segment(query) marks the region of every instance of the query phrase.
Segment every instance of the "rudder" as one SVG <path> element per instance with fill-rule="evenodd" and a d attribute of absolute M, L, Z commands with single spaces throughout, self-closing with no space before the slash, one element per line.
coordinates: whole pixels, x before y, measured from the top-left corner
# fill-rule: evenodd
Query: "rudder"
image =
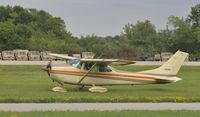
<path fill-rule="evenodd" d="M 150 70 L 139 72 L 140 73 L 153 74 L 168 75 L 176 75 L 180 69 L 182 65 L 186 59 L 189 55 L 188 53 L 180 51 L 177 51 L 171 58 L 160 67 L 152 70 Z"/>

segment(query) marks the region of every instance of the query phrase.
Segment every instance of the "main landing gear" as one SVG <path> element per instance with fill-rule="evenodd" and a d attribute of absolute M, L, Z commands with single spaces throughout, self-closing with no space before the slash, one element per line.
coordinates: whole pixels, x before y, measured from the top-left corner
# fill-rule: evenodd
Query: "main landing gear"
<path fill-rule="evenodd" d="M 102 87 L 93 85 L 93 86 L 88 89 L 88 91 L 92 92 L 93 93 L 103 93 L 108 91 L 107 88 Z M 62 86 L 64 85 L 60 85 L 51 89 L 53 90 L 51 91 L 63 93 L 67 92 L 67 90 Z M 79 86 L 78 89 L 79 91 L 83 90 L 84 86 L 83 84 L 80 88 Z"/>
<path fill-rule="evenodd" d="M 108 91 L 107 88 L 97 86 L 93 85 L 92 87 L 88 89 L 90 92 L 97 93 L 103 93 Z"/>
<path fill-rule="evenodd" d="M 63 93 L 67 92 L 65 88 L 57 86 L 57 87 L 52 88 L 52 91 L 56 92 L 60 92 Z"/>

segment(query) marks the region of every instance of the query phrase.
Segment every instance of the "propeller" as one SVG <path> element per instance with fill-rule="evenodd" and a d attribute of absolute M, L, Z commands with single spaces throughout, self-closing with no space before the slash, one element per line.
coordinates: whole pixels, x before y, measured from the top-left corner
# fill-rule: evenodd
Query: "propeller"
<path fill-rule="evenodd" d="M 52 61 L 50 61 L 46 66 L 41 69 L 45 71 L 48 73 L 49 77 L 50 76 L 50 72 L 49 72 L 52 68 Z"/>

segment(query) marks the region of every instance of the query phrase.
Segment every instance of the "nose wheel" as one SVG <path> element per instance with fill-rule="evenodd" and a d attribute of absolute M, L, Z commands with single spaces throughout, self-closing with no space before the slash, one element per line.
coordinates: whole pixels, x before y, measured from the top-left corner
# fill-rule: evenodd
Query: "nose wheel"
<path fill-rule="evenodd" d="M 68 91 L 64 88 L 64 87 L 63 83 L 59 82 L 58 81 L 59 85 L 59 86 L 52 88 L 52 91 L 57 92 L 59 92 L 64 93 Z"/>
<path fill-rule="evenodd" d="M 59 92 L 64 93 L 68 91 L 64 88 L 59 86 L 52 88 L 52 91 L 57 92 Z"/>

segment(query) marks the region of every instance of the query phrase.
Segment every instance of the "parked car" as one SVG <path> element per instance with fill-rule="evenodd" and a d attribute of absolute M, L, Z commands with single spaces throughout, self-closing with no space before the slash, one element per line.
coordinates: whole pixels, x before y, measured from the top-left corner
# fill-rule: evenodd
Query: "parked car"
<path fill-rule="evenodd" d="M 0 52 L 0 60 L 2 60 L 2 56 Z"/>
<path fill-rule="evenodd" d="M 77 58 L 81 58 L 81 54 L 73 54 L 72 56 Z"/>
<path fill-rule="evenodd" d="M 200 57 L 195 57 L 194 56 L 193 61 L 200 61 Z"/>
<path fill-rule="evenodd" d="M 28 59 L 28 50 L 13 50 L 15 57 L 16 60 L 19 61 L 27 61 Z"/>
<path fill-rule="evenodd" d="M 6 51 L 2 51 L 2 60 L 15 60 L 14 52 L 9 50 L 4 50 Z"/>
<path fill-rule="evenodd" d="M 48 61 L 56 59 L 54 58 L 56 57 L 50 56 L 47 54 L 51 52 L 49 51 L 44 51 L 40 53 L 41 60 L 44 61 Z"/>
<path fill-rule="evenodd" d="M 154 58 L 156 62 L 157 61 L 161 61 L 161 55 L 159 54 L 155 54 Z"/>
<path fill-rule="evenodd" d="M 82 58 L 91 59 L 93 59 L 95 54 L 92 52 L 82 52 Z"/>
<path fill-rule="evenodd" d="M 174 55 L 170 52 L 163 52 L 160 54 L 156 54 L 154 57 L 155 61 L 166 61 L 170 58 L 172 57 L 170 56 Z"/>
<path fill-rule="evenodd" d="M 143 55 L 145 56 L 140 56 L 138 60 L 141 61 L 154 61 L 154 57 L 149 55 Z"/>
<path fill-rule="evenodd" d="M 40 61 L 40 52 L 38 51 L 29 51 L 28 54 L 28 60 L 33 61 Z"/>

